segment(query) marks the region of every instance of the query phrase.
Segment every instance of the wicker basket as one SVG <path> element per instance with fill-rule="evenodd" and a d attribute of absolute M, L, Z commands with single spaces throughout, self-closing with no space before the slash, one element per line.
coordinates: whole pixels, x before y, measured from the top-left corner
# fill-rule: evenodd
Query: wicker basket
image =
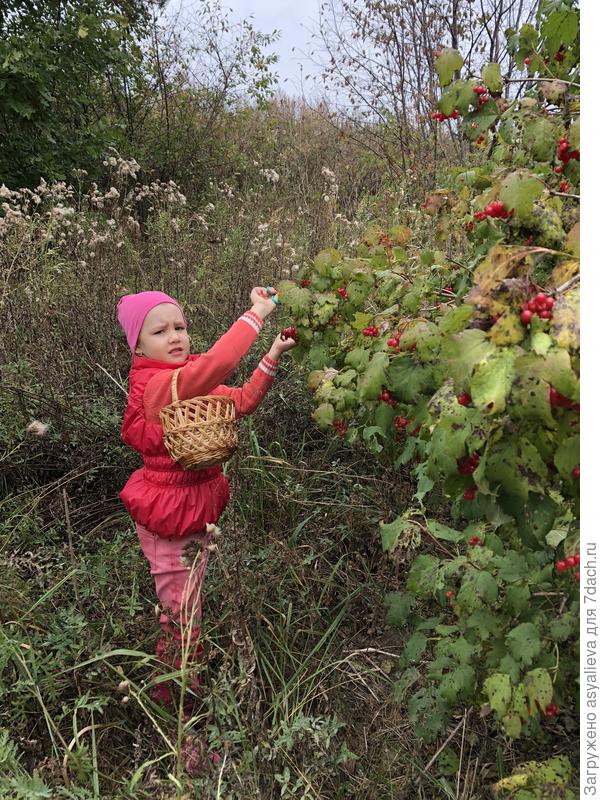
<path fill-rule="evenodd" d="M 177 394 L 177 378 L 180 370 L 176 369 L 173 373 L 171 384 L 172 403 L 160 410 L 160 419 L 163 430 L 163 441 L 171 457 L 186 469 L 199 469 L 226 462 L 236 450 L 238 445 L 234 403 L 231 398 L 213 395 L 197 397 L 185 400 L 179 400 Z"/>

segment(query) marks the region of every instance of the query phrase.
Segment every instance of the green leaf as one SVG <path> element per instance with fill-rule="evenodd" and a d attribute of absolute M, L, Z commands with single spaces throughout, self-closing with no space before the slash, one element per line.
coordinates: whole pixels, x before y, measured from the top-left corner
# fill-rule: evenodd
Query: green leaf
<path fill-rule="evenodd" d="M 346 354 L 344 363 L 353 368 L 359 373 L 364 372 L 369 362 L 370 355 L 367 350 L 359 348 L 355 348 Z"/>
<path fill-rule="evenodd" d="M 506 644 L 510 653 L 514 658 L 525 666 L 530 665 L 539 654 L 541 650 L 541 642 L 538 627 L 532 623 L 526 622 L 517 626 L 510 631 L 506 637 Z"/>
<path fill-rule="evenodd" d="M 341 253 L 333 248 L 329 248 L 322 251 L 316 256 L 313 263 L 316 270 L 323 277 L 330 275 L 332 266 L 341 262 Z"/>
<path fill-rule="evenodd" d="M 417 737 L 428 743 L 434 741 L 447 724 L 448 712 L 448 705 L 434 688 L 426 688 L 418 691 L 411 698 L 407 706 L 409 720 Z"/>
<path fill-rule="evenodd" d="M 433 368 L 428 365 L 422 366 L 414 363 L 413 359 L 405 357 L 394 360 L 387 370 L 388 380 L 388 387 L 401 402 L 414 404 L 417 396 L 423 393 L 431 387 L 433 382 Z"/>
<path fill-rule="evenodd" d="M 546 669 L 538 668 L 526 673 L 523 683 L 529 702 L 529 706 L 533 715 L 538 705 L 544 711 L 551 702 L 553 695 L 553 686 L 551 678 Z"/>
<path fill-rule="evenodd" d="M 309 311 L 310 305 L 310 293 L 309 289 L 300 287 L 291 281 L 285 280 L 280 282 L 278 289 L 278 295 L 281 303 L 291 309 L 293 315 L 297 317 L 303 316 Z"/>
<path fill-rule="evenodd" d="M 407 534 L 413 540 L 415 535 L 419 537 L 417 541 L 420 539 L 420 532 L 418 527 L 409 519 L 401 515 L 390 523 L 382 524 L 379 527 L 382 543 L 383 552 L 387 552 L 392 553 L 397 546 L 399 540 L 403 534 Z"/>
<path fill-rule="evenodd" d="M 541 35 L 544 42 L 549 53 L 553 55 L 557 52 L 561 44 L 567 47 L 574 42 L 577 36 L 579 27 L 579 14 L 574 9 L 563 9 L 554 11 L 546 17 L 541 27 Z"/>
<path fill-rule="evenodd" d="M 509 713 L 502 717 L 502 722 L 506 735 L 511 738 L 517 738 L 521 735 L 522 724 L 519 715 L 514 711 L 510 711 Z"/>
<path fill-rule="evenodd" d="M 407 581 L 406 586 L 408 590 L 414 593 L 417 597 L 426 598 L 433 596 L 438 587 L 442 585 L 439 578 L 439 559 L 427 554 L 419 554 L 415 559 L 411 567 Z"/>
<path fill-rule="evenodd" d="M 540 197 L 544 189 L 542 181 L 525 170 L 515 170 L 502 181 L 499 197 L 504 203 L 506 208 L 510 211 L 514 209 L 515 216 L 519 219 L 526 220 L 532 213 L 534 201 Z"/>
<path fill-rule="evenodd" d="M 556 144 L 558 137 L 558 127 L 549 118 L 538 118 L 525 122 L 523 128 L 523 145 L 535 161 L 546 162 L 553 159 L 556 148 Z"/>
<path fill-rule="evenodd" d="M 433 520 L 427 520 L 427 529 L 438 539 L 446 541 L 455 542 L 464 541 L 464 533 L 448 527 L 443 524 Z"/>
<path fill-rule="evenodd" d="M 312 417 L 320 428 L 324 429 L 329 427 L 333 424 L 334 418 L 334 406 L 330 403 L 323 403 L 314 410 L 312 414 Z"/>
<path fill-rule="evenodd" d="M 417 631 L 411 635 L 407 642 L 403 652 L 403 660 L 410 662 L 416 662 L 420 660 L 427 645 L 427 637 L 421 631 Z"/>
<path fill-rule="evenodd" d="M 456 71 L 461 69 L 464 63 L 463 59 L 459 52 L 451 48 L 444 48 L 436 59 L 435 64 L 435 68 L 439 78 L 440 84 L 442 87 L 450 84 Z"/>
<path fill-rule="evenodd" d="M 579 619 L 573 614 L 568 612 L 551 621 L 549 627 L 550 636 L 557 641 L 563 642 L 570 638 L 578 635 L 579 629 Z"/>
<path fill-rule="evenodd" d="M 501 75 L 500 63 L 490 62 L 482 69 L 482 80 L 489 90 L 490 92 L 494 93 L 501 92 L 503 88 L 503 81 Z"/>
<path fill-rule="evenodd" d="M 387 609 L 385 619 L 387 625 L 401 627 L 406 624 L 408 617 L 416 602 L 415 596 L 407 592 L 392 592 L 385 595 L 384 605 Z"/>
<path fill-rule="evenodd" d="M 438 326 L 440 332 L 447 334 L 457 333 L 465 329 L 473 316 L 473 307 L 467 304 L 463 304 L 454 309 L 443 317 Z"/>
<path fill-rule="evenodd" d="M 386 380 L 385 370 L 389 363 L 389 357 L 384 353 L 379 352 L 374 354 L 365 372 L 358 379 L 357 386 L 359 397 L 361 401 L 374 400 L 378 400 L 382 387 Z"/>
<path fill-rule="evenodd" d="M 572 481 L 573 477 L 571 473 L 574 467 L 579 466 L 580 460 L 580 438 L 578 434 L 564 439 L 560 443 L 554 457 L 554 463 L 561 477 L 566 480 Z"/>
<path fill-rule="evenodd" d="M 470 665 L 461 665 L 445 675 L 439 685 L 439 692 L 442 698 L 452 705 L 456 703 L 459 698 L 466 698 L 472 693 L 476 682 L 475 673 L 473 669 Z"/>
<path fill-rule="evenodd" d="M 495 352 L 495 346 L 488 341 L 485 331 L 477 329 L 467 329 L 458 334 L 451 335 L 444 340 L 440 357 L 441 363 L 444 364 L 449 376 L 453 378 L 456 387 L 467 387 L 470 383 L 470 378 L 475 366 L 483 362 Z"/>
<path fill-rule="evenodd" d="M 517 617 L 529 608 L 530 594 L 529 588 L 526 586 L 509 586 L 506 591 L 506 605 L 509 612 L 516 617 Z"/>
<path fill-rule="evenodd" d="M 506 399 L 510 391 L 515 375 L 514 363 L 516 355 L 512 349 L 505 348 L 501 350 L 475 369 L 470 385 L 473 404 L 480 409 L 486 409 L 491 413 L 499 413 L 505 410 L 506 404 Z"/>
<path fill-rule="evenodd" d="M 507 713 L 512 695 L 510 679 L 508 675 L 500 673 L 495 673 L 486 680 L 483 685 L 483 689 L 487 696 L 491 707 L 501 718 Z"/>
<path fill-rule="evenodd" d="M 394 684 L 393 697 L 394 702 L 400 704 L 404 703 L 404 699 L 407 692 L 420 678 L 420 671 L 415 667 L 410 667 L 403 672 L 398 681 Z"/>

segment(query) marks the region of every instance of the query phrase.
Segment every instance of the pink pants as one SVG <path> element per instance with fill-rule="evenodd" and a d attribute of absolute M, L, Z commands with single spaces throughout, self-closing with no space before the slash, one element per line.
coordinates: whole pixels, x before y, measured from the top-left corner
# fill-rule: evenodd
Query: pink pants
<path fill-rule="evenodd" d="M 205 532 L 179 537 L 162 538 L 136 523 L 136 529 L 143 552 L 149 562 L 161 608 L 160 625 L 163 632 L 156 645 L 156 656 L 176 669 L 181 668 L 183 651 L 187 650 L 187 662 L 190 666 L 200 661 L 203 651 L 201 639 L 203 588 L 205 572 L 210 552 L 207 548 L 211 541 L 211 535 Z M 164 681 L 153 687 L 152 696 L 156 701 L 167 702 L 171 699 L 170 686 Z M 199 682 L 197 678 L 191 683 L 197 689 Z"/>

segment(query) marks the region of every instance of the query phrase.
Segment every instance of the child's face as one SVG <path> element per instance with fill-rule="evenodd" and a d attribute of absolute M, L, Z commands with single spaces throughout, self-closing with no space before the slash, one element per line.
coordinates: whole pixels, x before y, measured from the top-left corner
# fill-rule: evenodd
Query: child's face
<path fill-rule="evenodd" d="M 144 320 L 139 336 L 135 353 L 151 359 L 172 363 L 181 363 L 186 360 L 190 352 L 189 338 L 181 311 L 173 303 L 161 303 L 150 310 Z"/>

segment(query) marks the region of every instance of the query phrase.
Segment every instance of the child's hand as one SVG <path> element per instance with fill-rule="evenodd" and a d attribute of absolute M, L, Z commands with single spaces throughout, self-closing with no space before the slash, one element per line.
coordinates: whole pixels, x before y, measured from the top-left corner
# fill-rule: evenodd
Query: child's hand
<path fill-rule="evenodd" d="M 277 304 L 272 298 L 273 296 L 278 302 L 278 296 L 273 287 L 268 287 L 271 291 L 271 295 L 265 287 L 254 287 L 251 292 L 250 297 L 253 309 L 262 319 L 266 318 L 275 308 Z"/>
<path fill-rule="evenodd" d="M 297 344 L 297 340 L 291 336 L 284 336 L 282 331 L 276 338 L 269 352 L 269 355 L 272 359 L 277 361 L 283 353 L 294 348 Z"/>

